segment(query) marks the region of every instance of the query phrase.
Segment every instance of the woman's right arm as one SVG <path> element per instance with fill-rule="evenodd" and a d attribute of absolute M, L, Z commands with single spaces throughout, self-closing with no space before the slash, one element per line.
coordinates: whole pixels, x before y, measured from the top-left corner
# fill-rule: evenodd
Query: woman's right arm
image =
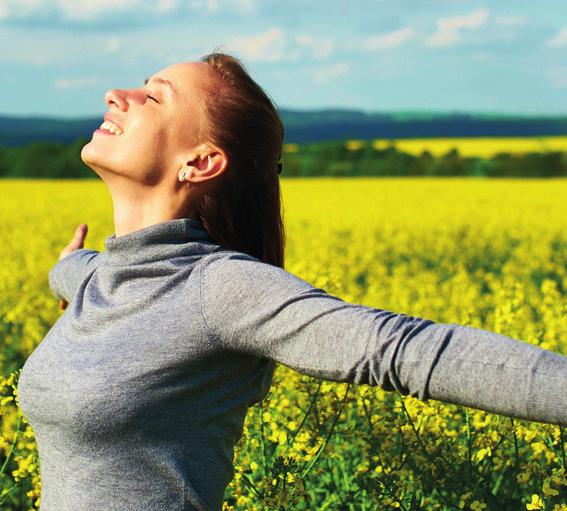
<path fill-rule="evenodd" d="M 88 231 L 88 226 L 85 224 L 80 224 L 77 228 L 71 241 L 60 253 L 59 261 L 53 266 L 48 275 L 49 286 L 54 295 L 59 299 L 59 307 L 64 310 L 72 299 L 79 284 L 86 275 L 88 271 L 97 266 L 98 261 L 96 257 L 100 254 L 97 250 L 84 249 L 84 240 Z"/>

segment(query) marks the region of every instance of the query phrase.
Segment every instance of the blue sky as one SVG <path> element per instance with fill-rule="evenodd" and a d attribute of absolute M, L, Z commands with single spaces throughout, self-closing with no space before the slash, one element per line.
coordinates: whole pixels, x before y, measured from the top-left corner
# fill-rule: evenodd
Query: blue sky
<path fill-rule="evenodd" d="M 145 78 L 172 63 L 196 59 L 218 47 L 239 57 L 257 82 L 264 87 L 279 108 L 312 109 L 340 107 L 376 111 L 420 110 L 493 112 L 535 114 L 567 114 L 567 3 L 556 0 L 502 0 L 496 1 L 436 0 L 345 1 L 297 0 L 0 0 L 0 114 L 69 117 L 99 116 L 107 110 L 103 99 L 106 89 L 139 87 Z"/>

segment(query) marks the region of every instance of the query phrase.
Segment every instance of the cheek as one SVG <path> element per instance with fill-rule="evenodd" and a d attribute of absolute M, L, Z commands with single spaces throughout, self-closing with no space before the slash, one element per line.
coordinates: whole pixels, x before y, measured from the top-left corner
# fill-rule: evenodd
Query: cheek
<path fill-rule="evenodd" d="M 186 114 L 182 120 L 177 119 L 177 122 L 171 124 L 172 128 L 172 138 L 177 146 L 184 148 L 189 148 L 199 144 L 202 140 L 198 140 L 199 124 L 198 119 L 194 116 Z"/>

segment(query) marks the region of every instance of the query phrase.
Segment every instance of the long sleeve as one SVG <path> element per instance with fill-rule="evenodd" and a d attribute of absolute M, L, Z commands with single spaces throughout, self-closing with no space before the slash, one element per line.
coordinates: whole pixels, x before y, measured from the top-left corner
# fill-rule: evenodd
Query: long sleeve
<path fill-rule="evenodd" d="M 58 261 L 50 270 L 48 275 L 49 287 L 54 295 L 69 302 L 71 301 L 80 282 L 99 264 L 101 253 L 97 251 L 89 249 L 77 249 Z"/>
<path fill-rule="evenodd" d="M 314 286 L 285 270 L 239 252 L 207 256 L 201 263 L 201 301 L 203 318 L 211 334 L 224 349 L 243 352 L 274 360 L 304 374 L 332 381 L 379 386 L 388 391 L 397 390 L 423 400 L 433 399 L 467 406 L 514 417 L 549 423 L 567 425 L 567 357 L 509 337 L 474 327 L 443 323 L 344 301 Z"/>

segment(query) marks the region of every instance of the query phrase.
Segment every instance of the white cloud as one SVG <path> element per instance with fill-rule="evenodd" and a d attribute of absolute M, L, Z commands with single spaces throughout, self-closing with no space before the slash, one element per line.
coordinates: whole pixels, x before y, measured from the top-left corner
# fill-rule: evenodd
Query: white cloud
<path fill-rule="evenodd" d="M 78 20 L 80 21 L 91 20 L 98 17 L 102 13 L 106 11 L 112 11 L 114 12 L 134 7 L 140 3 L 140 0 L 82 0 L 80 3 L 75 0 L 57 0 L 57 4 L 61 12 L 66 20 Z"/>
<path fill-rule="evenodd" d="M 0 20 L 10 18 L 24 19 L 29 18 L 46 18 L 52 20 L 81 23 L 97 21 L 104 17 L 120 16 L 126 13 L 131 15 L 125 20 L 136 24 L 144 15 L 148 16 L 166 14 L 176 11 L 182 12 L 188 9 L 209 12 L 218 12 L 221 8 L 231 12 L 249 15 L 256 10 L 257 0 L 192 0 L 181 2 L 176 0 L 20 0 L 0 0 Z"/>
<path fill-rule="evenodd" d="M 376 34 L 366 39 L 362 44 L 362 48 L 368 51 L 372 51 L 397 47 L 414 35 L 414 30 L 410 27 L 406 27 L 401 29 L 384 34 Z"/>
<path fill-rule="evenodd" d="M 318 69 L 312 73 L 313 79 L 317 82 L 326 82 L 333 79 L 343 75 L 347 73 L 351 68 L 351 64 L 344 62 L 340 62 L 332 66 Z"/>
<path fill-rule="evenodd" d="M 478 28 L 484 25 L 489 15 L 489 11 L 485 9 L 479 9 L 467 15 L 456 16 L 449 18 L 441 18 L 437 20 L 437 31 L 426 40 L 426 44 L 430 46 L 448 46 L 457 42 L 460 38 L 460 29 L 473 29 Z"/>
<path fill-rule="evenodd" d="M 250 13 L 254 11 L 256 7 L 256 0 L 223 0 L 223 4 L 222 7 L 231 10 L 235 10 L 244 13 Z M 213 12 L 219 10 L 219 0 L 190 0 L 188 5 L 193 10 L 205 10 Z"/>
<path fill-rule="evenodd" d="M 312 36 L 303 34 L 295 36 L 295 41 L 299 46 L 311 49 L 311 56 L 315 58 L 323 58 L 329 56 L 333 51 L 335 46 L 333 41 L 331 39 L 315 38 Z M 300 56 L 302 51 L 295 51 L 294 55 Z"/>
<path fill-rule="evenodd" d="M 54 85 L 55 89 L 61 90 L 72 89 L 82 89 L 94 86 L 97 82 L 97 79 L 94 77 L 81 77 L 77 78 L 62 78 L 54 81 Z"/>
<path fill-rule="evenodd" d="M 554 47 L 559 47 L 566 46 L 567 44 L 567 27 L 563 27 L 556 36 L 555 36 L 547 41 L 547 46 Z"/>
<path fill-rule="evenodd" d="M 476 52 L 469 54 L 468 58 L 473 61 L 479 61 L 481 62 L 489 60 L 491 56 L 491 54 L 487 52 L 483 51 L 478 51 L 480 52 Z"/>
<path fill-rule="evenodd" d="M 60 30 L 56 28 L 29 30 L 8 26 L 0 29 L 0 62 L 14 62 L 30 64 L 36 66 L 54 66 L 65 69 L 88 62 L 95 66 L 101 65 L 105 68 L 110 65 L 144 65 L 149 73 L 155 71 L 164 64 L 164 60 L 171 54 L 175 53 L 183 57 L 176 60 L 189 60 L 202 54 L 203 48 L 210 49 L 211 43 L 194 40 L 183 30 L 173 32 L 164 26 L 152 30 L 142 29 L 109 34 L 104 32 L 85 31 L 78 36 L 75 31 Z M 62 62 L 62 54 L 66 58 Z"/>
<path fill-rule="evenodd" d="M 301 45 L 307 46 L 311 46 L 315 44 L 315 40 L 313 36 L 302 34 L 296 36 L 296 42 Z"/>
<path fill-rule="evenodd" d="M 116 52 L 117 50 L 121 48 L 122 44 L 120 39 L 116 37 L 111 37 L 106 40 L 105 46 L 105 50 L 110 53 Z"/>
<path fill-rule="evenodd" d="M 239 10 L 244 11 L 242 12 L 248 13 L 253 12 L 256 8 L 256 0 L 236 0 L 236 4 Z"/>
<path fill-rule="evenodd" d="M 552 68 L 547 71 L 546 75 L 550 82 L 553 87 L 557 89 L 560 88 L 567 88 L 567 67 L 555 67 L 557 68 Z"/>
<path fill-rule="evenodd" d="M 282 60 L 286 57 L 285 46 L 286 44 L 283 32 L 280 28 L 274 27 L 265 32 L 251 36 L 242 36 L 234 38 L 226 45 L 228 50 L 242 53 L 244 57 L 250 60 L 275 62 Z"/>
<path fill-rule="evenodd" d="M 525 16 L 500 16 L 502 17 L 497 17 L 494 21 L 495 24 L 501 26 L 513 26 L 520 25 L 526 23 L 527 19 Z"/>
<path fill-rule="evenodd" d="M 167 12 L 175 9 L 176 5 L 176 0 L 158 0 L 158 2 L 156 8 L 159 11 L 163 12 Z"/>
<path fill-rule="evenodd" d="M 34 14 L 43 7 L 43 0 L 0 0 L 0 19 L 11 17 L 20 18 L 24 18 Z"/>

